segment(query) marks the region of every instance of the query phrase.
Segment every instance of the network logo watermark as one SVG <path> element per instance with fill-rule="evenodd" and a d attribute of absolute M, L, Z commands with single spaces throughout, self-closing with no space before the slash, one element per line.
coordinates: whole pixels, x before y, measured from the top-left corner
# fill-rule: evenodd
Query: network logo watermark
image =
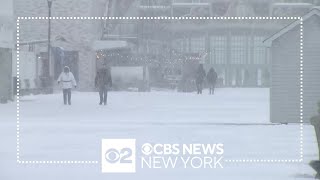
<path fill-rule="evenodd" d="M 132 173 L 136 172 L 136 140 L 134 139 L 103 139 L 102 142 L 102 172 L 105 173 Z"/>
<path fill-rule="evenodd" d="M 198 143 L 186 144 L 173 144 L 151 143 L 144 143 L 140 146 L 136 146 L 136 139 L 102 139 L 102 173 L 132 173 L 136 172 L 136 164 L 138 164 L 140 169 L 176 169 L 180 168 L 187 169 L 210 169 L 223 168 L 222 161 L 223 163 L 224 147 L 223 143 L 205 144 Z M 136 148 L 139 153 L 140 156 L 136 156 Z"/>
<path fill-rule="evenodd" d="M 223 156 L 224 152 L 224 147 L 222 143 L 216 144 L 203 144 L 199 143 L 187 144 L 156 144 L 146 143 L 142 145 L 141 150 L 142 154 L 140 163 L 142 168 L 157 169 L 173 169 L 177 168 L 192 169 L 209 169 L 223 168 L 222 163 Z"/>

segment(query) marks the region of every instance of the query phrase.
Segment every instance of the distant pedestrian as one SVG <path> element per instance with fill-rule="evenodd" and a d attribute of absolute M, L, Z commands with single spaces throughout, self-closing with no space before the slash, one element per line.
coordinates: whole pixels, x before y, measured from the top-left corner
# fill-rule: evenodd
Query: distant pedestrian
<path fill-rule="evenodd" d="M 212 68 L 211 67 L 207 75 L 207 80 L 209 87 L 209 94 L 214 94 L 215 87 L 217 80 L 217 75 L 216 71 Z"/>
<path fill-rule="evenodd" d="M 62 83 L 63 96 L 63 100 L 65 105 L 69 104 L 70 106 L 71 104 L 71 91 L 72 87 L 77 87 L 77 85 L 76 81 L 72 72 L 70 72 L 70 68 L 67 66 L 65 66 L 62 73 L 60 75 L 57 81 L 58 81 L 58 84 Z"/>
<path fill-rule="evenodd" d="M 197 90 L 197 94 L 202 94 L 203 85 L 204 79 L 206 75 L 206 73 L 203 67 L 203 64 L 200 64 L 196 73 L 196 82 Z"/>
<path fill-rule="evenodd" d="M 107 97 L 108 91 L 112 86 L 112 80 L 111 71 L 107 68 L 103 68 L 99 70 L 98 69 L 95 79 L 95 87 L 98 89 L 99 93 L 100 100 L 99 105 L 103 105 L 102 104 L 106 105 L 107 103 Z"/>

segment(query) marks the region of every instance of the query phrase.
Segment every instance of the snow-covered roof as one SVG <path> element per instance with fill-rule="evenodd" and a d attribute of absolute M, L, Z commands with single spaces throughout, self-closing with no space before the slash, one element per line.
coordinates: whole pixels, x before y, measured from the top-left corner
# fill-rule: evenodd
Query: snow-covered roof
<path fill-rule="evenodd" d="M 97 41 L 95 41 L 92 46 L 92 49 L 96 51 L 101 50 L 115 49 L 122 48 L 126 48 L 128 45 L 126 41 L 109 40 L 102 40 L 104 41 L 99 40 Z"/>
<path fill-rule="evenodd" d="M 185 2 L 175 2 L 171 4 L 174 6 L 207 6 L 211 4 L 204 2 L 189 2 L 191 3 Z"/>
<path fill-rule="evenodd" d="M 314 8 L 300 19 L 293 22 L 279 31 L 274 34 L 263 41 L 264 44 L 269 47 L 271 46 L 272 42 L 286 33 L 297 26 L 300 25 L 301 19 L 303 20 L 301 21 L 305 21 L 314 15 L 316 15 L 320 17 L 320 9 L 318 8 Z"/>
<path fill-rule="evenodd" d="M 297 7 L 306 6 L 314 6 L 312 4 L 308 3 L 275 3 L 271 5 L 274 6 L 299 6 Z"/>

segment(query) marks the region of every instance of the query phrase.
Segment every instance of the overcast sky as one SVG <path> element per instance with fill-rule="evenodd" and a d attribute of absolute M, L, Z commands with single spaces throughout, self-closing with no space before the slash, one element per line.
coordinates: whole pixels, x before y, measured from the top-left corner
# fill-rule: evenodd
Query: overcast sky
<path fill-rule="evenodd" d="M 0 0 L 0 15 L 13 15 L 13 0 Z"/>

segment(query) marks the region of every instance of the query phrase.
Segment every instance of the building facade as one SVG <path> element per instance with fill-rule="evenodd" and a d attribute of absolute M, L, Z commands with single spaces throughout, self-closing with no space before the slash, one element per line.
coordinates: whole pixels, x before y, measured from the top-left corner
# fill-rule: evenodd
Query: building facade
<path fill-rule="evenodd" d="M 14 26 L 13 22 L 14 22 L 13 14 L 12 1 L 8 0 L 4 0 L 6 1 L 1 2 L 2 4 L 0 8 L 0 103 L 5 103 L 13 97 L 13 86 L 12 79 L 13 81 L 12 72 L 12 50 L 14 46 L 13 41 Z"/>
<path fill-rule="evenodd" d="M 79 82 L 79 88 L 83 90 L 88 90 L 93 88 L 94 84 L 94 77 L 96 70 L 96 51 L 92 47 L 95 41 L 100 39 L 102 34 L 103 24 L 100 20 L 84 20 L 78 19 L 66 20 L 51 19 L 51 40 L 52 54 L 50 65 L 47 58 L 48 20 L 42 19 L 43 20 L 21 19 L 20 22 L 20 47 L 21 51 L 30 51 L 35 53 L 38 58 L 34 60 L 39 62 L 39 69 L 43 64 L 44 67 L 37 78 L 47 75 L 50 71 L 50 76 L 54 81 L 62 70 L 63 65 L 71 66 L 71 70 L 76 74 Z M 53 2 L 51 10 L 52 12 L 51 17 L 87 17 L 104 16 L 108 1 L 100 0 L 61 0 Z M 14 13 L 15 17 L 48 17 L 48 5 L 46 0 L 14 0 Z M 54 49 L 57 48 L 64 51 L 65 59 L 64 63 L 59 62 L 54 56 L 55 54 Z M 46 67 L 50 67 L 50 70 L 45 68 Z"/>
<path fill-rule="evenodd" d="M 153 30 L 158 34 L 146 36 L 141 38 L 143 42 L 140 47 L 143 52 L 166 52 L 167 56 L 161 58 L 170 60 L 167 66 L 175 66 L 173 68 L 181 68 L 189 60 L 196 60 L 205 65 L 206 70 L 214 66 L 219 76 L 219 85 L 226 87 L 270 87 L 270 61 L 268 49 L 263 45 L 263 40 L 270 36 L 279 30 L 292 22 L 292 20 L 220 20 L 174 20 L 170 22 L 162 27 L 157 24 Z M 248 0 L 230 1 L 212 1 L 204 0 L 200 1 L 184 0 L 175 0 L 171 2 L 165 1 L 161 1 L 156 4 L 146 0 L 140 10 L 140 14 L 152 16 L 156 15 L 167 16 L 179 16 L 204 17 L 211 16 L 224 17 L 228 16 L 237 17 L 245 17 L 292 16 L 299 16 L 308 12 L 314 3 L 310 1 L 289 2 L 283 1 L 252 1 Z M 176 61 L 180 61 L 180 66 L 176 66 Z M 164 30 L 160 33 L 155 29 L 162 29 Z M 143 25 L 149 28 L 151 23 L 148 24 Z M 169 51 L 162 47 L 169 47 Z M 183 72 L 183 70 L 179 71 L 172 70 L 176 72 Z M 163 31 L 167 34 L 162 36 Z M 157 40 L 152 43 L 151 40 Z M 154 50 L 150 50 L 152 46 Z"/>
<path fill-rule="evenodd" d="M 302 116 L 304 122 L 309 122 L 310 118 L 316 114 L 317 114 L 317 103 L 320 99 L 320 83 L 319 79 L 320 75 L 320 50 L 320 39 L 319 35 L 320 31 L 320 10 L 314 9 L 303 17 L 303 44 L 300 44 L 301 32 L 300 20 L 297 21 L 291 24 L 267 39 L 264 43 L 270 47 L 272 65 L 271 69 L 272 73 L 271 81 L 272 85 L 270 91 L 270 108 L 271 120 L 272 122 L 291 123 L 300 123 Z M 300 49 L 302 45 L 303 49 L 303 55 L 301 60 Z"/>
<path fill-rule="evenodd" d="M 269 21 L 262 22 L 258 20 L 239 20 L 231 22 L 227 20 L 213 20 L 205 29 L 199 32 L 193 31 L 177 30 L 173 44 L 176 52 L 181 54 L 186 53 L 194 53 L 198 54 L 205 53 L 204 57 L 199 59 L 199 63 L 203 63 L 207 69 L 214 67 L 219 75 L 221 82 L 220 86 L 235 87 L 270 87 L 269 79 L 270 73 L 269 68 L 270 64 L 268 56 L 269 56 L 267 49 L 263 45 L 263 40 L 282 27 L 282 23 Z"/>
<path fill-rule="evenodd" d="M 233 87 L 270 87 L 270 60 L 268 50 L 263 46 L 262 41 L 285 26 L 292 22 L 288 20 L 270 21 L 216 21 L 189 20 L 185 21 L 127 20 L 111 19 L 105 20 L 52 20 L 52 47 L 63 49 L 64 54 L 68 54 L 68 63 L 77 76 L 81 89 L 88 90 L 92 88 L 96 69 L 110 61 L 112 65 L 141 65 L 153 68 L 150 72 L 159 72 L 156 76 L 163 77 L 167 75 L 182 76 L 184 62 L 191 59 L 205 64 L 206 69 L 213 67 L 219 72 L 220 86 Z M 144 17 L 169 16 L 189 16 L 193 17 L 206 16 L 299 16 L 309 11 L 317 2 L 313 0 L 298 0 L 294 1 L 276 0 L 272 1 L 266 0 L 243 0 L 229 1 L 217 0 L 213 1 L 207 0 L 161 0 L 157 1 L 151 0 L 63 0 L 55 0 L 52 7 L 52 16 L 72 17 L 77 16 L 81 17 L 104 16 L 125 16 L 129 17 L 136 16 Z M 21 20 L 21 41 L 25 45 L 20 49 L 35 51 L 45 65 L 46 60 L 48 24 L 48 20 Z M 46 0 L 15 0 L 15 16 L 48 16 L 48 8 Z M 43 69 L 39 76 L 50 70 L 50 75 L 54 78 L 58 75 L 62 65 L 61 60 L 52 60 L 49 70 Z M 98 48 L 92 48 L 96 42 L 101 40 L 113 44 L 126 44 L 126 47 Z"/>

